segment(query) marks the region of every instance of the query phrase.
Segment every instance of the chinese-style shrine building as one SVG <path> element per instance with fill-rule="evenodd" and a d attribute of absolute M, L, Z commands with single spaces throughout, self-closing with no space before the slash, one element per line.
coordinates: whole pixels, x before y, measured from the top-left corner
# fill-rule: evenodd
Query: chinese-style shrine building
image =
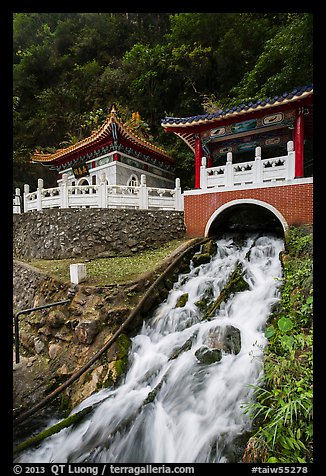
<path fill-rule="evenodd" d="M 239 216 L 245 211 L 250 222 L 250 213 L 262 209 L 280 224 L 284 232 L 291 224 L 312 224 L 312 143 L 313 121 L 313 86 L 309 85 L 275 97 L 208 114 L 180 118 L 166 117 L 160 122 L 166 132 L 172 132 L 185 141 L 194 153 L 195 159 L 195 189 L 184 193 L 184 202 L 185 218 L 188 236 L 206 236 L 213 233 L 218 222 L 222 220 L 227 221 L 230 217 L 230 213 L 237 211 Z M 255 214 L 256 218 L 263 215 Z"/>
<path fill-rule="evenodd" d="M 110 113 L 102 126 L 88 137 L 66 148 L 60 149 L 51 154 L 35 153 L 32 161 L 48 166 L 59 174 L 58 185 L 62 182 L 62 174 L 66 174 L 68 178 L 68 185 L 73 186 L 99 184 L 105 173 L 105 180 L 108 185 L 137 186 L 141 183 L 141 175 L 145 175 L 147 185 L 153 187 L 174 188 L 174 173 L 175 161 L 162 149 L 136 134 L 132 128 L 123 123 L 117 114 L 116 107 L 112 106 Z"/>
<path fill-rule="evenodd" d="M 113 106 L 104 124 L 87 138 L 52 154 L 35 153 L 33 161 L 48 166 L 59 174 L 58 188 L 44 190 L 40 181 L 37 192 L 29 192 L 28 184 L 24 190 L 24 211 L 43 208 L 96 207 L 104 208 L 119 207 L 184 210 L 184 218 L 188 237 L 212 235 L 221 230 L 242 223 L 248 228 L 261 223 L 261 228 L 285 232 L 290 225 L 313 224 L 312 136 L 313 132 L 313 86 L 309 85 L 281 95 L 213 113 L 181 118 L 166 117 L 160 122 L 166 132 L 172 132 L 182 139 L 194 153 L 195 184 L 193 190 L 187 190 L 181 195 L 180 182 L 177 178 L 173 190 L 175 161 L 162 149 L 136 134 L 127 124 L 123 124 Z"/>

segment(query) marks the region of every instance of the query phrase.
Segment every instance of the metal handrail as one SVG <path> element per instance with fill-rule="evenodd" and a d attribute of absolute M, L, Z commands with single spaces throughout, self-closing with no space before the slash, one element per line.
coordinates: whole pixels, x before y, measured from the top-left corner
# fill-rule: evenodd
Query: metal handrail
<path fill-rule="evenodd" d="M 60 301 L 40 306 L 32 308 L 25 309 L 17 312 L 14 315 L 15 337 L 15 361 L 17 365 L 20 361 L 19 350 L 19 343 L 20 345 L 19 336 L 19 315 L 24 314 L 26 314 L 30 312 L 44 309 L 49 308 L 54 306 L 66 304 L 71 302 L 71 299 L 67 299 L 69 300 Z"/>

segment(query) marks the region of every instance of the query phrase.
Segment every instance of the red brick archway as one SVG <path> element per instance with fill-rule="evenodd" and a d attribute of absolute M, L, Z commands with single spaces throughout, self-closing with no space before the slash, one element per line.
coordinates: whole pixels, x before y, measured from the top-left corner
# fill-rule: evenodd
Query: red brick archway
<path fill-rule="evenodd" d="M 284 217 L 276 208 L 269 204 L 260 200 L 252 199 L 237 199 L 226 203 L 217 209 L 212 215 L 208 221 L 205 228 L 205 238 L 211 234 L 211 230 L 214 228 L 215 222 L 223 222 L 223 215 L 227 212 L 231 212 L 233 216 L 233 220 L 236 219 L 236 208 L 246 206 L 246 208 L 254 206 L 256 208 L 258 207 L 267 211 L 278 220 L 279 225 L 283 229 L 284 234 L 288 228 L 288 225 Z M 254 218 L 257 219 L 257 217 Z"/>
<path fill-rule="evenodd" d="M 205 236 L 208 232 L 210 223 L 214 220 L 218 218 L 219 213 L 223 211 L 226 207 L 231 206 L 237 203 L 255 203 L 269 209 L 275 214 L 282 224 L 284 231 L 289 226 L 294 225 L 313 224 L 313 188 L 312 179 L 301 179 L 300 183 L 288 185 L 270 186 L 266 186 L 263 188 L 251 188 L 238 190 L 218 191 L 197 190 L 184 192 L 184 205 L 185 221 L 188 237 Z"/>

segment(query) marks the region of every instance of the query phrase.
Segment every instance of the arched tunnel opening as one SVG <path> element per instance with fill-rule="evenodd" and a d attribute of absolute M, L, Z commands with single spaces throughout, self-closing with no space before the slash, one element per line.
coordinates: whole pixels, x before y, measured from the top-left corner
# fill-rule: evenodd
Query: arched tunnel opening
<path fill-rule="evenodd" d="M 249 203 L 232 205 L 219 213 L 210 225 L 207 236 L 220 236 L 226 233 L 234 232 L 235 233 L 253 233 L 257 232 L 264 233 L 272 233 L 278 236 L 284 237 L 284 228 L 279 218 L 270 210 L 260 205 Z"/>

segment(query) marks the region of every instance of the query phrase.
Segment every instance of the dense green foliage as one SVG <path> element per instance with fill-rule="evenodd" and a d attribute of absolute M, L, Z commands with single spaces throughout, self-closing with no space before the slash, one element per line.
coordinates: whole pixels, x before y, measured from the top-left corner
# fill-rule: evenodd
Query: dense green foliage
<path fill-rule="evenodd" d="M 263 386 L 256 388 L 256 402 L 247 406 L 247 410 L 255 420 L 255 430 L 248 443 L 244 456 L 245 462 L 296 463 L 312 462 L 312 445 L 313 375 L 312 362 L 313 330 L 312 326 L 313 310 L 312 247 L 312 234 L 305 229 L 292 227 L 287 236 L 287 253 L 284 257 L 284 277 L 281 292 L 281 298 L 278 309 L 271 315 L 270 322 L 264 333 L 270 342 L 265 354 Z"/>
<path fill-rule="evenodd" d="M 193 166 L 192 153 L 186 145 L 172 134 L 165 134 L 159 122 L 165 115 L 184 116 L 200 114 L 246 101 L 283 93 L 312 82 L 312 13 L 20 13 L 16 13 L 13 18 L 14 140 L 14 186 L 22 187 L 25 182 L 35 189 L 37 177 L 45 178 L 45 186 L 56 185 L 55 177 L 44 167 L 27 163 L 35 148 L 49 152 L 82 139 L 102 123 L 112 103 L 116 103 L 127 119 L 133 111 L 138 111 L 157 142 L 177 158 L 177 175 L 181 178 L 182 186 L 193 186 Z"/>

